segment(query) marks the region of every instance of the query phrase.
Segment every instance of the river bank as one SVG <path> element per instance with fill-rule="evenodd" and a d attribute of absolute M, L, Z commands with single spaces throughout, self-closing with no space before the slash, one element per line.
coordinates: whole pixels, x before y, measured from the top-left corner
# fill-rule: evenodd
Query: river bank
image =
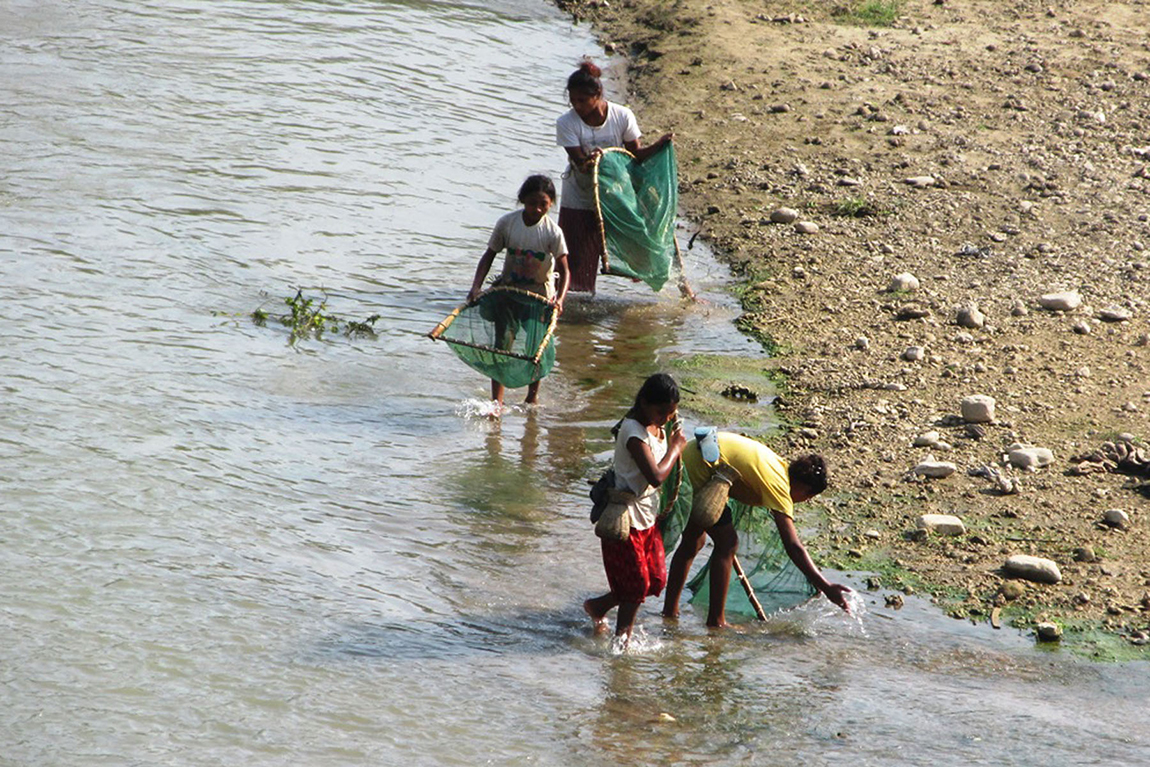
<path fill-rule="evenodd" d="M 1148 436 L 1150 327 L 1150 50 L 1136 20 L 1146 4 L 916 2 L 869 5 L 894 11 L 890 20 L 812 4 L 633 0 L 568 4 L 566 10 L 594 24 L 607 50 L 627 58 L 633 103 L 649 136 L 674 129 L 680 154 L 681 207 L 744 281 L 742 328 L 768 342 L 775 354 L 767 364 L 786 376 L 780 452 L 819 451 L 833 467 L 833 493 L 808 513 L 823 512 L 809 543 L 822 565 L 878 573 L 883 588 L 931 591 L 955 617 L 1029 629 L 1049 620 L 1066 629 L 1066 641 L 1084 652 L 1143 654 L 1150 631 L 1150 546 L 1146 477 L 1105 470 L 1113 464 L 1073 460 L 1121 437 L 1139 448 Z M 1061 581 L 1047 584 L 1007 577 L 1003 565 L 1015 554 L 1056 562 Z M 994 398 L 993 420 L 974 424 L 962 415 L 962 401 L 973 394 Z M 922 514 L 955 515 L 964 527 L 957 536 L 919 531 Z M 1011 462 L 1004 457 L 1018 445 L 1041 448 Z"/>

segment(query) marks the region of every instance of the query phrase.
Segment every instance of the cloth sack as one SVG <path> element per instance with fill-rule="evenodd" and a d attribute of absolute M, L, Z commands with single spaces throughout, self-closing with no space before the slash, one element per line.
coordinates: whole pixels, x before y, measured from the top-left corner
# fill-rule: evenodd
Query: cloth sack
<path fill-rule="evenodd" d="M 597 523 L 608 503 L 608 491 L 615 487 L 616 481 L 615 470 L 609 467 L 592 486 L 589 493 L 592 504 L 590 515 L 590 522 Z"/>
<path fill-rule="evenodd" d="M 624 541 L 629 540 L 631 515 L 630 510 L 631 504 L 637 500 L 637 496 L 632 492 L 615 488 L 611 488 L 607 493 L 608 500 L 595 526 L 595 532 L 598 537 L 609 540 Z"/>

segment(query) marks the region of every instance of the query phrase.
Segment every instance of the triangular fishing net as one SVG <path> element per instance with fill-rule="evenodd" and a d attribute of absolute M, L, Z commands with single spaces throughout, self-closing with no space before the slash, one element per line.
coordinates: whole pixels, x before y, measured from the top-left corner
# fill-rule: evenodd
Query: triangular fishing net
<path fill-rule="evenodd" d="M 758 600 L 766 613 L 795 606 L 815 595 L 816 591 L 786 554 L 770 510 L 753 507 L 731 499 L 728 504 L 739 539 L 738 556 Z M 662 529 L 665 548 L 669 553 L 677 546 L 691 512 L 692 500 L 691 482 L 687 479 L 678 488 L 672 509 L 663 520 Z M 754 617 L 756 612 L 739 580 L 732 575 L 727 596 L 726 611 Z M 709 576 L 710 564 L 709 560 L 686 585 L 693 592 L 689 603 L 706 609 L 709 604 Z"/>
<path fill-rule="evenodd" d="M 595 188 L 596 202 L 603 226 L 604 244 L 603 273 L 640 279 L 657 292 L 670 278 L 673 263 L 677 263 L 679 259 L 674 233 L 678 193 L 677 165 L 673 144 L 667 143 L 657 152 L 640 163 L 625 149 L 605 148 L 595 163 Z"/>
<path fill-rule="evenodd" d="M 445 318 L 429 335 L 433 339 L 446 341 L 459 358 L 474 369 L 510 388 L 518 388 L 540 380 L 550 373 L 555 361 L 555 341 L 553 335 L 557 316 L 554 306 L 542 295 L 513 287 L 495 286 L 480 294 L 475 301 L 461 305 Z"/>

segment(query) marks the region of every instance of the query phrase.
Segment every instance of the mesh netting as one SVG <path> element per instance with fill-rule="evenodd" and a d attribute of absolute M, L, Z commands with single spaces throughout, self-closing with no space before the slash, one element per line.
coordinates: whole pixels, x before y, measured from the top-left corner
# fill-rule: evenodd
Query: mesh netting
<path fill-rule="evenodd" d="M 605 149 L 596 162 L 595 179 L 596 201 L 604 229 L 605 251 L 603 269 L 604 273 L 640 279 L 656 291 L 660 290 L 670 277 L 673 263 L 678 261 L 674 232 L 678 187 L 676 159 L 673 145 L 669 143 L 639 164 L 627 150 L 616 148 Z"/>
<path fill-rule="evenodd" d="M 732 499 L 728 503 L 739 539 L 738 556 L 758 600 L 767 613 L 795 606 L 807 600 L 816 593 L 800 570 L 796 567 L 785 552 L 771 513 L 768 509 L 749 506 Z M 665 548 L 669 554 L 677 546 L 690 515 L 692 500 L 691 482 L 687 480 L 680 483 L 671 509 L 661 523 Z M 732 575 L 725 605 L 727 611 L 754 617 L 756 612 L 739 580 Z M 710 563 L 709 559 L 686 585 L 693 592 L 689 602 L 705 609 L 709 603 L 709 577 Z M 669 502 L 671 493 L 668 489 L 666 493 Z"/>
<path fill-rule="evenodd" d="M 474 302 L 462 305 L 445 318 L 429 335 L 433 339 L 446 341 L 459 358 L 474 369 L 510 388 L 518 388 L 542 379 L 551 371 L 555 361 L 555 344 L 553 333 L 557 317 L 553 307 L 544 296 L 512 287 L 496 286 L 480 294 Z"/>

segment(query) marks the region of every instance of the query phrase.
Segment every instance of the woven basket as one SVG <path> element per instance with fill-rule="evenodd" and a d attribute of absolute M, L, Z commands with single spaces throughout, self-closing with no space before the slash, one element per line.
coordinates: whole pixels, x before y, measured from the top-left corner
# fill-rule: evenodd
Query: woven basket
<path fill-rule="evenodd" d="M 703 529 L 709 529 L 717 523 L 725 509 L 734 477 L 734 470 L 724 466 L 717 466 L 711 477 L 694 495 L 690 517 L 690 524 Z"/>
<path fill-rule="evenodd" d="M 637 497 L 633 492 L 613 488 L 608 491 L 608 501 L 595 526 L 595 532 L 598 537 L 609 540 L 624 541 L 629 540 L 630 530 L 630 507 Z"/>

